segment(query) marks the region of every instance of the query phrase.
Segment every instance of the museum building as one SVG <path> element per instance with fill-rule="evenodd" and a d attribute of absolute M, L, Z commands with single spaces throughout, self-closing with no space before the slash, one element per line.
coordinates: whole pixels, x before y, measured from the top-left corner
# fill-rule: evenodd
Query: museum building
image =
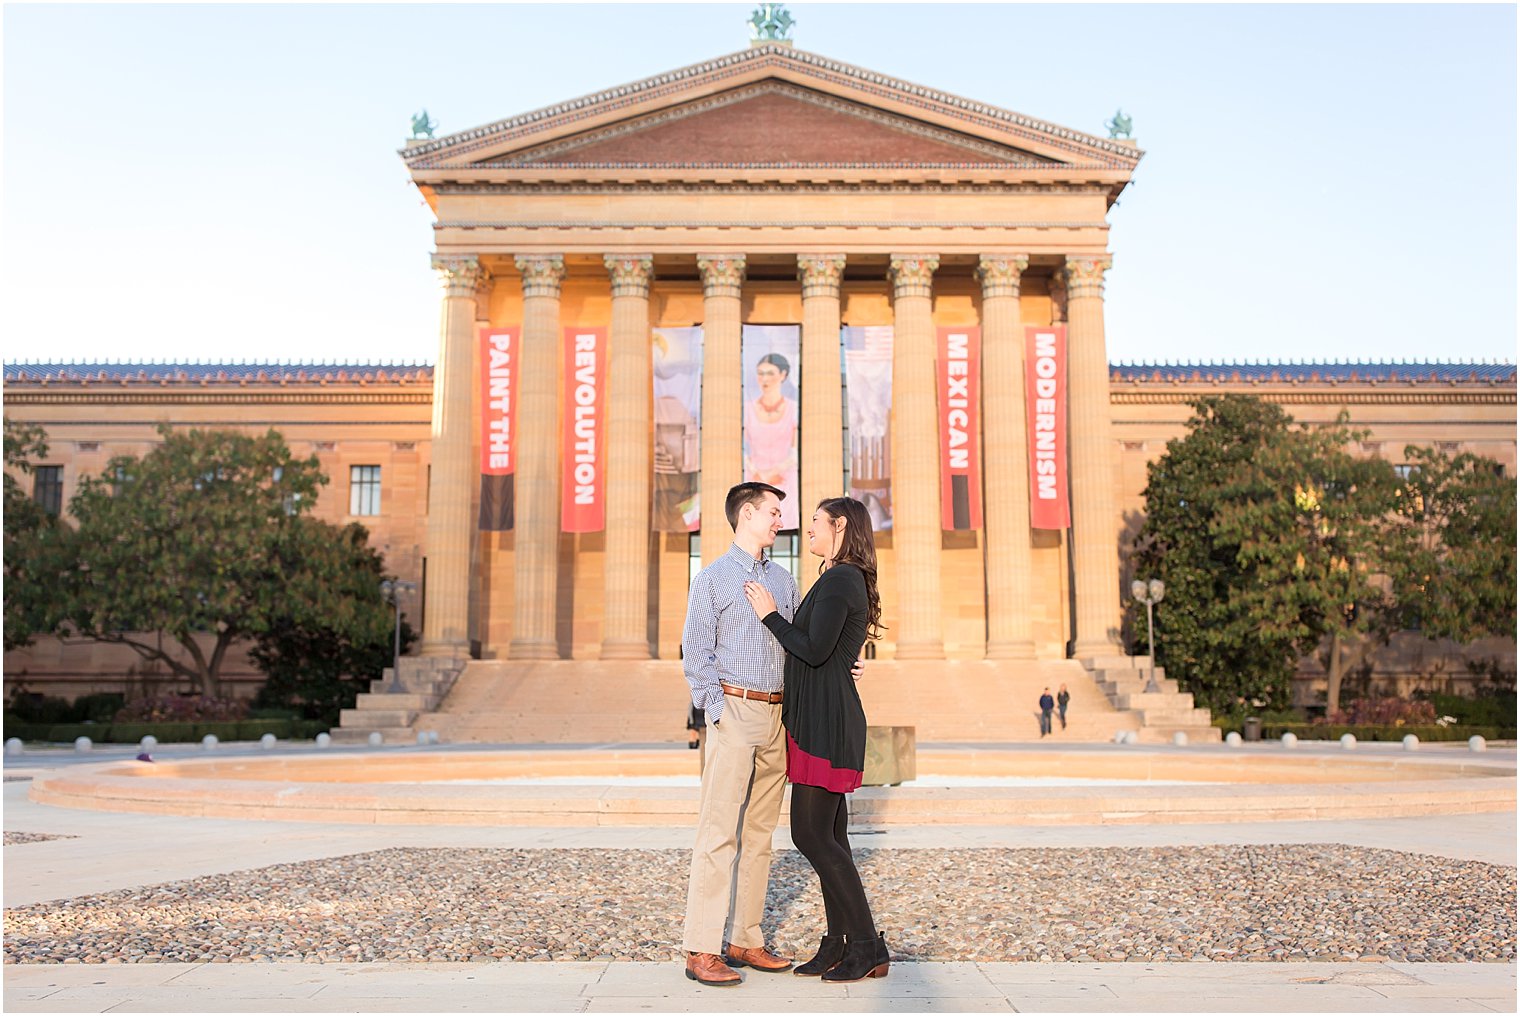
<path fill-rule="evenodd" d="M 495 695 L 537 676 L 549 689 L 593 688 L 610 674 L 646 673 L 670 685 L 658 708 L 679 708 L 684 685 L 672 679 L 691 575 L 730 546 L 723 494 L 739 479 L 762 478 L 788 490 L 789 524 L 804 526 L 818 500 L 847 491 L 868 503 L 876 529 L 886 636 L 874 649 L 879 683 L 932 684 L 973 661 L 978 681 L 1078 679 L 1088 664 L 1121 655 L 1127 544 L 1139 526 L 1146 466 L 1185 430 L 1190 398 L 1243 391 L 1280 403 L 1299 421 L 1330 423 L 1343 408 L 1370 436 L 1361 451 L 1399 461 L 1409 443 L 1476 452 L 1515 469 L 1515 372 L 1512 364 L 1110 365 L 1105 346 L 1104 279 L 1112 264 L 1106 217 L 1143 155 L 1132 141 L 1086 134 L 767 41 L 747 50 L 448 136 L 412 139 L 400 155 L 436 217 L 432 264 L 442 283 L 442 326 L 434 365 L 7 364 L 6 415 L 47 429 L 53 457 L 33 474 L 38 498 L 58 511 L 80 476 L 100 470 L 111 455 L 151 448 L 156 423 L 279 429 L 297 455 L 316 454 L 332 480 L 315 509 L 323 519 L 364 522 L 398 576 L 418 584 L 402 603 L 423 632 L 417 665 L 492 676 Z M 132 662 L 117 649 L 45 641 L 7 655 L 5 673 L 51 689 L 105 687 Z M 817 572 L 791 531 L 773 553 L 807 587 Z"/>

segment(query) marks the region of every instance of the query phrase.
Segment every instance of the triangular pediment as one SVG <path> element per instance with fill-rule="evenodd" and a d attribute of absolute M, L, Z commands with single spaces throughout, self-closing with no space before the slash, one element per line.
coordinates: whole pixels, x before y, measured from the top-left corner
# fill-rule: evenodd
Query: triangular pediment
<path fill-rule="evenodd" d="M 658 166 L 827 164 L 844 165 L 947 165 L 1003 162 L 1024 165 L 1055 165 L 1060 163 L 1029 151 L 995 143 L 772 79 L 545 144 L 476 161 L 477 166 L 543 165 Z"/>
<path fill-rule="evenodd" d="M 453 169 L 505 173 L 558 167 L 971 166 L 1078 169 L 1128 176 L 1143 154 L 1133 144 L 1094 136 L 780 45 L 769 44 L 437 139 L 412 142 L 401 154 L 411 169 L 435 179 Z"/>

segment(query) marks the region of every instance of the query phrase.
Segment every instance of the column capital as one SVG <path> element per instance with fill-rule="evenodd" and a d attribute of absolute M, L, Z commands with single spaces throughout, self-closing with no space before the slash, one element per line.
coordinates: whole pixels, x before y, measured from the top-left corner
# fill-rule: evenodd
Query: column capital
<path fill-rule="evenodd" d="M 939 266 L 939 256 L 935 254 L 899 254 L 890 254 L 890 264 L 888 276 L 894 287 L 894 298 L 909 296 L 932 296 L 932 276 Z"/>
<path fill-rule="evenodd" d="M 533 255 L 519 255 L 514 258 L 515 265 L 521 274 L 524 297 L 545 297 L 558 298 L 566 272 L 563 255 L 557 254 L 537 254 Z"/>
<path fill-rule="evenodd" d="M 1069 298 L 1093 297 L 1101 298 L 1103 294 L 1104 276 L 1106 271 L 1112 267 L 1112 258 L 1108 255 L 1067 255 L 1064 271 Z"/>
<path fill-rule="evenodd" d="M 846 262 L 846 254 L 799 254 L 797 258 L 799 279 L 802 284 L 802 294 L 804 299 L 812 297 L 835 297 L 839 295 L 841 279 Z"/>
<path fill-rule="evenodd" d="M 430 265 L 439 275 L 447 297 L 473 297 L 482 278 L 486 274 L 476 255 L 447 255 L 433 254 Z"/>
<path fill-rule="evenodd" d="M 747 256 L 743 254 L 699 253 L 696 260 L 703 281 L 704 297 L 725 296 L 739 298 L 747 267 Z"/>
<path fill-rule="evenodd" d="M 1021 276 L 1028 266 L 1029 255 L 1021 253 L 1006 254 L 984 254 L 980 256 L 976 273 L 982 283 L 984 297 L 1019 297 Z"/>
<path fill-rule="evenodd" d="M 613 297 L 648 297 L 653 276 L 652 263 L 652 254 L 606 254 L 603 262 L 610 274 Z"/>

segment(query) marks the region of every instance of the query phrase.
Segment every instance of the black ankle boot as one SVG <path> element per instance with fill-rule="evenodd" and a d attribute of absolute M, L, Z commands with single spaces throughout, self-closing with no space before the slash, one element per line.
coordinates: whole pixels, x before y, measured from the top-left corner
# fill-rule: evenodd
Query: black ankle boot
<path fill-rule="evenodd" d="M 825 934 L 821 939 L 817 954 L 810 960 L 794 968 L 794 974 L 801 976 L 818 976 L 822 975 L 839 963 L 845 954 L 846 942 L 844 935 L 831 935 Z"/>
<path fill-rule="evenodd" d="M 822 980 L 833 982 L 852 982 L 867 978 L 885 977 L 888 973 L 890 960 L 884 933 L 880 933 L 873 939 L 859 939 L 848 937 L 844 956 L 838 965 L 822 975 Z"/>

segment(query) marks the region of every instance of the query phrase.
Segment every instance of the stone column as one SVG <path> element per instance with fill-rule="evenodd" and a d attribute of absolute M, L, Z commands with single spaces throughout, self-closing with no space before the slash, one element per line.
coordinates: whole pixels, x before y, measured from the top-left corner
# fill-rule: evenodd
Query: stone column
<path fill-rule="evenodd" d="M 893 284 L 894 340 L 891 436 L 893 514 L 893 546 L 898 566 L 899 624 L 896 659 L 943 659 L 942 612 L 940 572 L 941 534 L 940 476 L 938 452 L 938 417 L 935 387 L 935 333 L 931 312 L 932 276 L 939 264 L 938 255 L 892 254 L 889 275 Z"/>
<path fill-rule="evenodd" d="M 432 263 L 444 286 L 439 351 L 434 373 L 426 553 L 428 566 L 422 655 L 460 655 L 468 651 L 468 614 L 470 571 L 471 496 L 472 358 L 477 286 L 483 271 L 476 256 L 435 256 Z"/>
<path fill-rule="evenodd" d="M 1074 655 L 1079 657 L 1118 653 L 1121 618 L 1119 596 L 1118 521 L 1114 491 L 1114 452 L 1111 431 L 1109 376 L 1104 329 L 1103 276 L 1113 262 L 1106 256 L 1068 256 L 1065 267 L 1068 326 L 1068 369 L 1073 563 L 1076 606 Z"/>
<path fill-rule="evenodd" d="M 560 440 L 559 384 L 561 336 L 560 295 L 565 269 L 562 255 L 526 255 L 514 259 L 522 277 L 524 299 L 517 423 L 518 455 L 514 484 L 514 605 L 509 658 L 539 660 L 559 658 L 556 633 L 560 477 L 558 473 Z"/>
<path fill-rule="evenodd" d="M 702 562 L 705 567 L 724 554 L 732 543 L 733 533 L 726 520 L 724 506 L 727 490 L 744 479 L 741 438 L 742 407 L 741 322 L 741 295 L 747 261 L 744 254 L 699 254 L 697 260 L 704 286 L 703 382 L 701 400 L 700 493 Z"/>
<path fill-rule="evenodd" d="M 987 607 L 988 629 L 986 655 L 988 659 L 1031 659 L 1035 656 L 1030 609 L 1031 552 L 1024 337 L 1019 304 L 1021 274 L 1028 266 L 1027 254 L 982 255 L 977 272 L 982 282 L 983 388 L 994 396 L 983 401 L 983 420 Z"/>
<path fill-rule="evenodd" d="M 817 573 L 806 551 L 806 536 L 813 510 L 822 498 L 839 496 L 846 493 L 843 487 L 843 434 L 842 373 L 840 349 L 840 284 L 846 260 L 845 254 L 799 254 L 798 269 L 802 286 L 801 385 L 800 397 L 801 461 L 799 519 L 804 565 L 801 570 L 804 592 L 816 579 Z"/>
<path fill-rule="evenodd" d="M 468 615 L 468 637 L 473 642 L 478 640 L 483 657 L 487 654 L 491 626 L 488 614 L 490 601 L 489 591 L 490 573 L 487 562 L 493 546 L 492 535 L 482 533 L 478 524 L 481 494 L 481 477 L 479 471 L 481 438 L 479 422 L 481 418 L 481 372 L 483 368 L 473 351 L 478 350 L 481 330 L 489 326 L 490 306 L 494 280 L 483 271 L 475 292 L 475 320 L 471 340 L 472 354 L 470 428 L 471 445 L 470 452 L 470 544 L 468 557 L 470 572 Z"/>
<path fill-rule="evenodd" d="M 649 297 L 652 274 L 651 255 L 605 255 L 604 262 L 611 276 L 612 304 L 607 373 L 608 411 L 606 438 L 607 469 L 606 550 L 604 561 L 604 620 L 601 659 L 649 659 L 648 618 L 652 445 L 652 370 L 649 316 Z"/>

